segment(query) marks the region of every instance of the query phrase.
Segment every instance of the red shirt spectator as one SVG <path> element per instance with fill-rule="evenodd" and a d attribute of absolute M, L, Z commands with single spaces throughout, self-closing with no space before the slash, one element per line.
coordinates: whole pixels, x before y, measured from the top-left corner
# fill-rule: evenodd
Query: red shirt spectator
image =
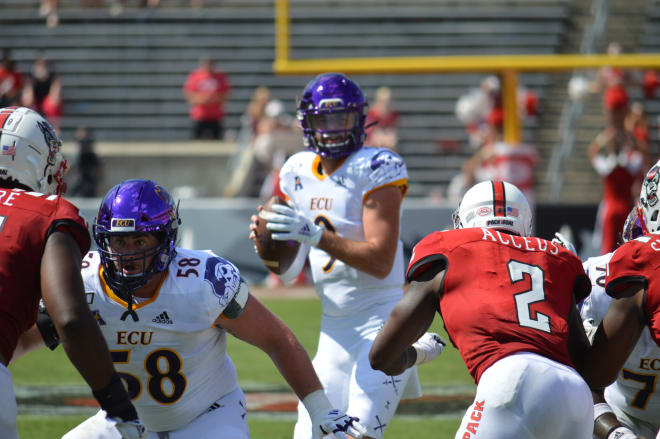
<path fill-rule="evenodd" d="M 598 222 L 602 230 L 601 254 L 609 253 L 617 248 L 621 231 L 633 203 L 633 185 L 638 178 L 644 163 L 644 156 L 639 150 L 637 141 L 631 133 L 625 130 L 616 130 L 612 128 L 608 128 L 596 137 L 588 149 L 589 158 L 595 170 L 603 179 L 603 199 L 600 206 Z"/>
<path fill-rule="evenodd" d="M 8 54 L 4 54 L 0 68 L 0 108 L 11 106 L 18 105 L 20 93 L 23 87 L 23 75 L 15 69 L 13 60 L 10 59 Z"/>
<path fill-rule="evenodd" d="M 205 138 L 218 139 L 222 138 L 223 132 L 222 120 L 225 114 L 224 103 L 227 95 L 231 87 L 227 75 L 220 71 L 214 70 L 213 62 L 207 58 L 201 61 L 199 69 L 193 71 L 188 75 L 184 87 L 184 92 L 187 100 L 190 104 L 190 116 L 194 123 L 193 130 L 193 138 L 198 139 Z"/>

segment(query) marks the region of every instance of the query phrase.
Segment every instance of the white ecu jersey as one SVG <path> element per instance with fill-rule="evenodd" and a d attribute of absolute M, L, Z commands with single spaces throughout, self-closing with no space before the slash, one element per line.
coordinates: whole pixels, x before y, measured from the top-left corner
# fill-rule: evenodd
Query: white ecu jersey
<path fill-rule="evenodd" d="M 289 158 L 280 171 L 280 187 L 295 207 L 305 213 L 308 218 L 347 239 L 357 241 L 365 241 L 362 218 L 363 212 L 363 202 L 366 196 L 375 190 L 387 186 L 400 187 L 405 194 L 408 178 L 405 163 L 399 155 L 389 149 L 370 147 L 363 147 L 351 155 L 329 176 L 320 173 L 320 157 L 312 151 L 299 152 Z M 375 305 L 392 301 L 396 302 L 401 297 L 404 277 L 403 246 L 399 239 L 392 270 L 386 278 L 379 279 L 331 257 L 324 251 L 314 247 L 310 249 L 309 258 L 314 284 L 321 300 L 324 314 L 332 316 L 343 316 L 358 313 Z"/>
<path fill-rule="evenodd" d="M 644 330 L 637 343 L 618 375 L 616 381 L 605 389 L 605 397 L 610 406 L 621 411 L 626 414 L 654 425 L 656 429 L 660 427 L 660 348 L 652 339 L 648 330 Z M 605 293 L 605 280 L 607 265 L 614 253 L 609 253 L 604 255 L 590 258 L 583 263 L 584 268 L 592 283 L 592 290 L 590 295 L 585 299 L 580 308 L 583 323 L 590 339 L 592 339 L 596 329 L 606 314 L 612 298 Z"/>
<path fill-rule="evenodd" d="M 175 430 L 182 427 L 207 410 L 216 400 L 238 387 L 236 370 L 226 351 L 226 332 L 212 325 L 234 297 L 244 304 L 248 294 L 248 287 L 241 279 L 238 269 L 228 261 L 208 251 L 177 249 L 177 255 L 172 261 L 165 277 L 152 298 L 137 303 L 135 307 L 139 320 L 135 322 L 129 314 L 122 322 L 121 317 L 127 309 L 124 301 L 112 292 L 104 280 L 98 252 L 89 252 L 83 261 L 83 276 L 88 304 L 99 325 L 110 350 L 114 365 L 124 382 L 141 419 L 149 431 L 160 432 Z"/>

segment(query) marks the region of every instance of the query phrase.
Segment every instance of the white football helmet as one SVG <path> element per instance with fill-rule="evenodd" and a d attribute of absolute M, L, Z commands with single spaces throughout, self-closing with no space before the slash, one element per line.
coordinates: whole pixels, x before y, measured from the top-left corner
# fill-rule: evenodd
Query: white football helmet
<path fill-rule="evenodd" d="M 47 194 L 61 194 L 66 190 L 63 180 L 68 164 L 61 152 L 61 143 L 50 123 L 37 112 L 25 107 L 9 107 L 0 109 L 0 179 L 13 179 L 35 191 Z"/>
<path fill-rule="evenodd" d="M 647 173 L 643 181 L 638 206 L 638 213 L 642 220 L 641 224 L 645 234 L 647 233 L 656 234 L 660 234 L 660 202 L 659 198 L 660 162 L 659 160 Z"/>
<path fill-rule="evenodd" d="M 509 231 L 522 236 L 530 236 L 532 229 L 532 214 L 528 202 L 522 192 L 513 184 L 501 181 L 484 181 L 475 185 L 466 192 L 462 199 L 458 208 L 453 214 L 454 228 L 458 229 L 462 228 L 483 227 Z"/>

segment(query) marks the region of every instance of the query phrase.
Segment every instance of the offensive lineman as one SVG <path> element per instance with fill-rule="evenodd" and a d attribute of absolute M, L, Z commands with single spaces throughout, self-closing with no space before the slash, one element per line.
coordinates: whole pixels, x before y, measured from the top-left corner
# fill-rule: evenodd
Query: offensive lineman
<path fill-rule="evenodd" d="M 298 241 L 302 243 L 297 262 L 281 278 L 288 280 L 296 276 L 308 255 L 314 283 L 322 304 L 321 332 L 313 364 L 331 403 L 358 417 L 367 430 L 369 438 L 382 438 L 402 396 L 417 397 L 421 394 L 415 367 L 392 376 L 370 369 L 368 353 L 377 332 L 402 294 L 403 278 L 403 252 L 399 234 L 400 206 L 407 189 L 407 170 L 401 157 L 389 149 L 364 146 L 367 103 L 361 88 L 344 74 L 325 72 L 308 83 L 298 104 L 298 118 L 302 126 L 306 151 L 297 153 L 288 159 L 280 171 L 280 187 L 291 206 L 273 205 L 273 213 L 260 210 L 259 215 L 267 220 L 274 239 Z M 433 359 L 441 353 L 444 343 L 436 334 L 428 333 L 418 342 L 413 353 L 417 364 Z M 309 414 L 303 405 L 299 404 L 294 439 L 310 439 Z M 250 227 L 252 240 L 258 217 L 254 215 Z"/>
<path fill-rule="evenodd" d="M 581 364 L 580 358 L 589 345 L 575 304 L 589 294 L 590 286 L 579 259 L 572 253 L 557 244 L 530 235 L 532 218 L 528 203 L 523 194 L 512 184 L 499 181 L 486 181 L 473 186 L 464 196 L 454 216 L 455 230 L 432 233 L 417 243 L 406 275 L 410 285 L 403 299 L 398 303 L 374 343 L 370 356 L 373 367 L 394 375 L 412 364 L 408 348 L 430 325 L 436 312 L 440 313 L 448 333 L 478 386 L 474 403 L 468 408 L 455 439 L 590 439 L 593 429 L 593 400 L 588 386 L 576 370 Z"/>
<path fill-rule="evenodd" d="M 6 365 L 24 352 L 23 337 L 36 322 L 40 297 L 55 314 L 49 324 L 51 331 L 59 333 L 67 355 L 89 385 L 101 407 L 105 409 L 103 420 L 122 432 L 118 437 L 137 439 L 143 437 L 144 427 L 137 419 L 137 414 L 112 364 L 106 344 L 86 304 L 83 286 L 79 269 L 82 255 L 89 249 L 90 239 L 84 219 L 79 214 L 77 208 L 60 196 L 64 191 L 63 177 L 68 164 L 61 153 L 61 142 L 48 121 L 33 110 L 23 107 L 10 107 L 0 109 L 0 228 L 2 240 L 0 247 L 0 437 L 4 439 L 18 439 L 16 422 L 17 408 L 11 377 Z"/>
<path fill-rule="evenodd" d="M 211 252 L 182 249 L 175 246 L 179 224 L 178 209 L 169 193 L 161 186 L 150 180 L 137 179 L 124 181 L 110 190 L 102 201 L 94 227 L 94 235 L 99 251 L 86 254 L 82 271 L 89 305 L 112 352 L 112 358 L 148 431 L 147 439 L 208 439 L 222 437 L 237 439 L 249 438 L 245 398 L 238 384 L 236 369 L 226 351 L 227 332 L 261 349 L 268 354 L 297 395 L 313 414 L 314 423 L 308 427 L 311 438 L 328 432 L 335 438 L 345 438 L 345 431 L 356 437 L 363 437 L 364 429 L 355 419 L 331 407 L 305 351 L 288 327 L 251 295 L 237 268 L 233 264 Z M 104 439 L 117 437 L 101 411 L 65 435 L 63 439 Z"/>

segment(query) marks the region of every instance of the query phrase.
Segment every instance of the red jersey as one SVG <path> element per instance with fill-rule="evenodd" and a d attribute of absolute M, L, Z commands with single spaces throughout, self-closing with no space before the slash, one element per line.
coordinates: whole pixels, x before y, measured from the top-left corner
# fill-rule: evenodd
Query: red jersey
<path fill-rule="evenodd" d="M 210 73 L 203 69 L 197 69 L 189 74 L 184 85 L 184 91 L 199 93 L 209 97 L 229 92 L 230 84 L 227 75 L 220 71 Z M 207 104 L 192 104 L 190 110 L 190 117 L 194 120 L 209 120 L 213 121 L 222 119 L 225 113 L 223 103 L 212 102 Z"/>
<path fill-rule="evenodd" d="M 535 353 L 572 367 L 568 351 L 568 321 L 573 301 L 578 302 L 589 294 L 591 285 L 580 260 L 568 250 L 540 238 L 515 236 L 491 229 L 481 228 L 471 228 L 432 233 L 418 243 L 414 250 L 407 273 L 407 281 L 414 280 L 431 261 L 446 260 L 446 272 L 437 310 L 442 316 L 445 328 L 452 342 L 458 349 L 476 384 L 485 370 L 498 360 L 518 352 Z"/>
<path fill-rule="evenodd" d="M 85 222 L 74 205 L 60 197 L 18 190 L 0 189 L 0 268 L 0 353 L 9 362 L 16 345 L 18 338 L 36 322 L 39 301 L 41 297 L 40 278 L 41 259 L 44 251 L 47 238 L 55 230 L 65 231 L 71 234 L 77 242 L 83 255 L 88 251 L 91 243 L 89 233 Z"/>
<path fill-rule="evenodd" d="M 660 235 L 650 235 L 637 238 L 622 245 L 615 252 L 608 265 L 606 275 L 606 291 L 608 295 L 616 298 L 618 293 L 627 287 L 631 283 L 643 281 L 648 285 L 644 295 L 644 308 L 652 338 L 660 347 Z"/>

